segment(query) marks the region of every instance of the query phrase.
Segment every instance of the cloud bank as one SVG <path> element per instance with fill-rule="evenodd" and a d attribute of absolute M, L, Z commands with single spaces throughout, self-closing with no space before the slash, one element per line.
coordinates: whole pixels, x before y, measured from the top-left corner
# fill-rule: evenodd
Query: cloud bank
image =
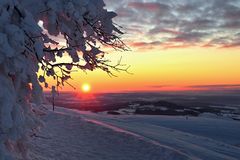
<path fill-rule="evenodd" d="M 136 1 L 132 0 L 124 0 L 120 1 L 116 0 L 105 0 L 105 3 L 113 10 L 118 13 L 119 17 L 115 21 L 124 27 L 125 27 L 127 32 L 126 38 L 133 43 L 129 44 L 138 48 L 142 48 L 146 47 L 151 48 L 157 47 L 166 48 L 172 48 L 193 46 L 212 47 L 219 47 L 223 48 L 234 47 L 240 47 L 240 1 L 238 0 L 178 0 L 141 0 Z"/>

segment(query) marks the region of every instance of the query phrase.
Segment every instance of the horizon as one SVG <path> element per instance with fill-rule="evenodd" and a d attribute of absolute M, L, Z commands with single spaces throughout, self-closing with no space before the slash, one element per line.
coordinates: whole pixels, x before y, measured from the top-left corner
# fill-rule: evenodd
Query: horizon
<path fill-rule="evenodd" d="M 92 92 L 87 93 L 83 91 L 71 90 L 62 90 L 58 93 L 61 94 L 78 94 L 76 95 L 87 97 L 92 95 L 105 94 L 149 94 L 170 94 L 189 95 L 187 94 L 202 95 L 223 95 L 230 96 L 240 94 L 240 89 L 224 89 L 206 90 L 196 90 L 191 89 L 187 90 L 134 90 L 121 90 L 109 92 L 105 92 L 101 91 L 96 92 L 90 91 Z M 44 93 L 51 94 L 51 91 L 49 90 L 44 90 Z"/>

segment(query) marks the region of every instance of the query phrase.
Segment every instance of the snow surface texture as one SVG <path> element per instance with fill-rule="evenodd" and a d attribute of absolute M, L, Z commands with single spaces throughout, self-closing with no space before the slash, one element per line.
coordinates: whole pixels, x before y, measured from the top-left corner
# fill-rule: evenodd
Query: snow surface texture
<path fill-rule="evenodd" d="M 141 138 L 130 134 L 130 133 L 122 131 L 114 130 L 110 128 L 107 128 L 96 123 L 89 122 L 79 114 L 74 115 L 63 112 L 59 112 L 59 108 L 55 113 L 51 112 L 43 118 L 46 123 L 45 128 L 41 130 L 39 138 L 34 138 L 31 143 L 31 152 L 30 154 L 33 160 L 77 160 L 81 159 L 88 160 L 109 160 L 131 160 L 136 159 L 140 160 L 177 159 L 187 159 L 187 157 L 183 154 L 167 147 L 156 145 L 150 142 L 142 140 Z"/>
<path fill-rule="evenodd" d="M 103 114 L 98 114 L 61 108 L 57 108 L 55 112 L 49 111 L 47 115 L 43 117 L 46 125 L 37 137 L 33 138 L 30 144 L 31 147 L 30 154 L 33 160 L 77 160 L 81 159 L 88 160 L 131 160 L 135 159 L 140 160 L 160 160 L 164 159 L 169 160 L 191 159 L 225 160 L 238 160 L 240 156 L 240 150 L 239 146 L 240 142 L 240 123 L 236 121 L 224 119 L 219 119 L 200 117 L 189 117 L 187 120 L 185 117 L 151 116 L 138 116 L 134 115 L 118 116 L 114 116 Z"/>
<path fill-rule="evenodd" d="M 27 132 L 33 134 L 37 129 L 39 123 L 32 110 L 31 101 L 37 105 L 40 105 L 42 101 L 42 89 L 38 82 L 44 83 L 46 88 L 50 87 L 44 78 L 47 76 L 56 79 L 56 86 L 63 85 L 71 76 L 70 72 L 74 66 L 84 70 L 91 70 L 98 68 L 108 72 L 108 67 L 104 66 L 105 61 L 101 59 L 104 53 L 100 50 L 99 43 L 111 46 L 117 48 L 121 48 L 123 44 L 118 37 L 115 33 L 122 34 L 112 23 L 112 18 L 117 15 L 113 12 L 109 12 L 104 8 L 105 4 L 102 0 L 8 0 L 0 0 L 0 101 L 0 160 L 12 160 L 17 156 L 21 156 L 27 159 L 27 153 L 25 144 Z M 61 58 L 65 52 L 71 60 L 66 63 L 56 64 L 56 57 Z M 37 76 L 39 66 L 43 71 L 43 75 Z M 80 58 L 83 59 L 83 64 L 79 65 Z M 56 48 L 60 43 L 62 48 Z M 81 58 L 78 52 L 81 52 Z"/>

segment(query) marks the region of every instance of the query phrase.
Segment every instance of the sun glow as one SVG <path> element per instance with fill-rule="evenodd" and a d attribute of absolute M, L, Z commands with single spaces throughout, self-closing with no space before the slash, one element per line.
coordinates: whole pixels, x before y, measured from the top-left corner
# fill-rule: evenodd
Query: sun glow
<path fill-rule="evenodd" d="M 85 94 L 86 93 L 90 92 L 91 88 L 92 87 L 88 84 L 86 83 L 82 85 L 82 90 Z"/>

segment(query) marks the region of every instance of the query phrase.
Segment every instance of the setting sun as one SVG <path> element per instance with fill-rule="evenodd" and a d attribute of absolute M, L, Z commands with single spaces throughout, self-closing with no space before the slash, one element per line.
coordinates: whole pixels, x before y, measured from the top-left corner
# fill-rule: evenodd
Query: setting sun
<path fill-rule="evenodd" d="M 91 86 L 90 85 L 85 83 L 85 84 L 82 85 L 82 91 L 86 93 L 89 92 L 90 92 L 91 88 Z"/>

